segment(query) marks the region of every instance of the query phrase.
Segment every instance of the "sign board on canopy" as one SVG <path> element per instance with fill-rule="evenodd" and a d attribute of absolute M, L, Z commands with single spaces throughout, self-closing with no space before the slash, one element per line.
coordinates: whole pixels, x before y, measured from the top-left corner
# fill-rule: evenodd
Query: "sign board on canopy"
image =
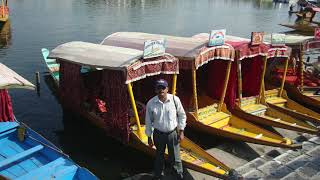
<path fill-rule="evenodd" d="M 320 28 L 315 28 L 314 37 L 316 40 L 320 40 Z"/>
<path fill-rule="evenodd" d="M 252 32 L 251 35 L 251 45 L 258 45 L 262 43 L 263 41 L 264 32 Z"/>
<path fill-rule="evenodd" d="M 145 41 L 144 46 L 143 58 L 145 59 L 150 58 L 161 56 L 165 54 L 165 41 L 166 43 L 165 39 L 162 39 L 158 40 L 149 40 Z"/>
<path fill-rule="evenodd" d="M 212 30 L 209 37 L 209 41 L 208 46 L 217 46 L 224 45 L 224 41 L 226 32 L 226 29 L 223 29 L 219 30 Z"/>
<path fill-rule="evenodd" d="M 284 46 L 285 44 L 285 34 L 273 33 L 271 35 L 271 42 L 272 46 Z"/>

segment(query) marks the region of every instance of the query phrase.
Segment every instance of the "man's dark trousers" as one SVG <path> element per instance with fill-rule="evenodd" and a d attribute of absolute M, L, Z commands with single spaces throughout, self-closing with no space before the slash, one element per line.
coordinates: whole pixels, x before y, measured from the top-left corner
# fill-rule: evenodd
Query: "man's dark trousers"
<path fill-rule="evenodd" d="M 153 135 L 153 140 L 156 147 L 156 155 L 155 159 L 154 170 L 155 176 L 160 177 L 164 167 L 164 156 L 166 145 L 168 148 L 169 158 L 168 158 L 170 165 L 173 165 L 173 167 L 177 174 L 181 174 L 183 173 L 183 169 L 181 160 L 180 155 L 180 144 L 178 140 L 177 130 L 171 131 L 173 132 L 165 133 L 161 132 L 156 129 L 155 128 Z"/>

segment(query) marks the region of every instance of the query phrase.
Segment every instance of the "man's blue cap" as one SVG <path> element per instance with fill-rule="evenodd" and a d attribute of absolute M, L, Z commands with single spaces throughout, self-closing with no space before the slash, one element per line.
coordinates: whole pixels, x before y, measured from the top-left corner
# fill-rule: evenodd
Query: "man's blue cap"
<path fill-rule="evenodd" d="M 164 87 L 168 87 L 168 85 L 167 81 L 163 79 L 160 79 L 156 81 L 156 85 L 155 86 L 156 88 L 160 86 Z"/>

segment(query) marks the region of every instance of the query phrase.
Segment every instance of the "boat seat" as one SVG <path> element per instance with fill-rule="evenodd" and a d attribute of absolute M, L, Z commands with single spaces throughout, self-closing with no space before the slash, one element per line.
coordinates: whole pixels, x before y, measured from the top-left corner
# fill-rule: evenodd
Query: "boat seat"
<path fill-rule="evenodd" d="M 201 120 L 199 121 L 206 125 L 210 125 L 216 122 L 230 117 L 230 115 L 224 112 L 220 111 L 221 112 L 217 112 L 213 113 L 210 115 L 203 118 L 198 119 Z"/>
<path fill-rule="evenodd" d="M 41 150 L 44 148 L 42 145 L 38 145 L 34 147 L 27 150 L 14 155 L 0 162 L 0 169 L 11 164 L 12 163 L 20 160 L 24 158 Z"/>
<path fill-rule="evenodd" d="M 267 109 L 267 106 L 260 104 L 248 104 L 250 105 L 242 106 L 241 109 L 248 113 L 255 115 L 264 113 Z"/>
<path fill-rule="evenodd" d="M 287 100 L 281 97 L 270 97 L 266 99 L 267 102 L 271 104 L 283 104 L 287 102 Z"/>
<path fill-rule="evenodd" d="M 274 118 L 270 116 L 263 115 L 260 117 L 264 117 L 263 118 L 277 122 L 281 120 L 280 118 Z"/>

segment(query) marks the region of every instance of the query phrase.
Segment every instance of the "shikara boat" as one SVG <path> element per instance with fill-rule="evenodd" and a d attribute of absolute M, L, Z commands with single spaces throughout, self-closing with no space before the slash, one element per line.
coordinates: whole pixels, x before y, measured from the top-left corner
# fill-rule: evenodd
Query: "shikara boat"
<path fill-rule="evenodd" d="M 52 50 L 49 55 L 49 58 L 56 59 L 60 66 L 59 88 L 61 103 L 64 109 L 81 115 L 96 125 L 104 130 L 106 134 L 115 138 L 126 144 L 151 155 L 155 155 L 155 147 L 148 146 L 147 137 L 145 133 L 145 127 L 143 123 L 145 107 L 144 103 L 149 99 L 148 95 L 153 91 L 152 79 L 162 76 L 173 79 L 170 83 L 172 87 L 172 91 L 175 92 L 176 75 L 179 71 L 178 64 L 178 59 L 169 54 L 164 55 L 148 59 L 143 59 L 143 51 L 132 49 L 113 46 L 108 46 L 83 42 L 70 42 L 61 45 Z M 197 171 L 224 179 L 228 178 L 229 174 L 230 168 L 209 154 L 190 140 L 186 138 L 181 142 L 181 156 L 184 166 Z M 89 69 L 85 74 L 81 70 L 83 66 Z M 134 98 L 137 96 L 138 101 Z"/>
<path fill-rule="evenodd" d="M 279 24 L 279 25 L 293 29 L 297 30 L 298 31 L 309 33 L 313 33 L 315 29 L 315 28 L 319 27 L 319 22 L 313 20 L 316 14 L 316 13 L 320 11 L 320 8 L 316 7 L 309 6 L 304 9 L 306 10 L 296 13 L 297 17 L 296 23 L 294 24 Z"/>
<path fill-rule="evenodd" d="M 106 45 L 114 45 L 129 48 L 142 49 L 144 41 L 152 39 L 159 39 L 164 38 L 166 41 L 166 51 L 179 59 L 180 73 L 179 78 L 177 92 L 183 103 L 184 107 L 187 111 L 187 126 L 195 129 L 201 131 L 211 134 L 248 142 L 290 148 L 296 148 L 298 147 L 289 139 L 261 128 L 253 124 L 246 121 L 239 117 L 235 116 L 228 111 L 224 103 L 223 104 L 231 65 L 234 55 L 234 49 L 227 45 L 212 47 L 207 47 L 208 41 L 189 37 L 179 37 L 163 35 L 132 32 L 118 32 L 106 37 L 101 44 Z M 217 100 L 215 100 L 206 95 L 203 90 L 204 82 L 199 89 L 198 87 L 200 80 L 197 84 L 197 71 L 207 71 L 203 73 L 199 72 L 202 79 L 208 79 L 208 82 L 214 82 L 214 78 L 210 79 L 206 74 L 208 72 L 205 65 L 217 61 L 226 65 L 222 72 L 227 76 L 220 82 L 219 86 L 223 88 Z M 198 95 L 198 91 L 202 92 Z M 187 83 L 191 86 L 186 86 Z M 191 107 L 189 102 L 191 102 Z"/>
<path fill-rule="evenodd" d="M 297 66 L 294 66 L 292 63 L 288 64 L 284 63 L 280 64 L 279 63 L 273 66 L 273 72 L 271 69 L 270 72 L 271 72 L 268 78 L 269 79 L 268 83 L 275 85 L 280 83 L 279 79 L 283 79 L 284 75 L 286 80 L 284 86 L 287 92 L 289 97 L 301 104 L 306 106 L 316 112 L 310 112 L 310 115 L 319 118 L 318 113 L 320 113 L 320 96 L 315 93 L 320 89 L 319 78 L 308 76 L 304 69 L 304 56 L 310 54 L 314 56 L 320 48 L 320 41 L 315 39 L 310 36 L 290 35 L 286 35 L 286 45 L 292 48 L 293 51 L 291 59 L 296 58 L 299 60 Z M 266 41 L 270 41 L 270 36 L 266 36 Z M 290 74 L 288 74 L 289 72 L 290 69 Z"/>
<path fill-rule="evenodd" d="M 287 115 L 287 114 L 269 106 L 264 100 L 264 94 L 266 93 L 264 90 L 264 76 L 267 62 L 267 58 L 278 57 L 286 57 L 288 56 L 286 48 L 270 48 L 270 46 L 264 43 L 259 45 L 251 46 L 250 44 L 250 40 L 243 38 L 232 36 L 226 36 L 226 42 L 232 46 L 236 50 L 235 60 L 232 71 L 232 78 L 230 78 L 227 96 L 228 98 L 227 103 L 233 114 L 234 114 L 246 120 L 261 124 L 297 131 L 310 133 L 314 134 L 318 132 L 317 128 L 306 123 L 296 118 Z M 210 77 L 218 77 L 219 69 L 222 68 L 218 66 L 212 70 Z M 201 33 L 192 37 L 194 38 L 206 39 L 210 35 L 206 33 Z M 218 87 L 218 84 L 209 90 L 214 94 L 214 89 Z"/>
<path fill-rule="evenodd" d="M 2 24 L 6 22 L 8 20 L 9 16 L 8 0 L 1 0 L 0 13 L 0 24 Z"/>
<path fill-rule="evenodd" d="M 7 89 L 12 88 L 18 88 L 35 89 L 34 85 L 4 65 L 0 63 L 0 113 L 0 179 L 10 179 L 25 180 L 36 179 L 40 180 L 59 179 L 69 180 L 73 179 L 84 180 L 95 180 L 99 179 L 86 169 L 79 166 L 74 162 L 65 154 L 59 149 L 43 137 L 24 124 L 16 120 L 12 111 L 12 104 Z"/>
<path fill-rule="evenodd" d="M 55 61 L 57 60 L 48 58 L 48 56 L 50 52 L 48 49 L 44 48 L 41 49 L 43 57 L 43 58 L 48 68 L 49 72 L 51 76 L 55 82 L 56 85 L 59 85 L 59 73 L 60 65 Z"/>

